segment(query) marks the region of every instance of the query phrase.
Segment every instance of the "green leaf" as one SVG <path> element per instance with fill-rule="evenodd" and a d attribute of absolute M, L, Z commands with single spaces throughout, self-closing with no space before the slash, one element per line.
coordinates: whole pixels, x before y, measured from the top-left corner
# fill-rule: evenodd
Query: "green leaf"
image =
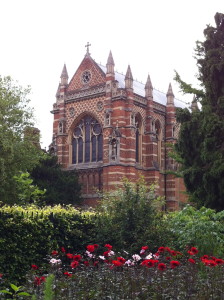
<path fill-rule="evenodd" d="M 21 296 L 31 296 L 29 293 L 25 292 L 19 292 L 18 295 Z"/>
<path fill-rule="evenodd" d="M 0 293 L 3 293 L 12 295 L 12 293 L 6 290 L 0 290 Z"/>
<path fill-rule="evenodd" d="M 10 284 L 10 287 L 16 292 L 22 287 L 17 287 L 16 285 L 12 284 Z"/>

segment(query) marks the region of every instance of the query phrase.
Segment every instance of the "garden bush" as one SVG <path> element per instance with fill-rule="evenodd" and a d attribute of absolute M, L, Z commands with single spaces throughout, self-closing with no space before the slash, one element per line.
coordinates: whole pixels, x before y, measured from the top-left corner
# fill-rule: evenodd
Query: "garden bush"
<path fill-rule="evenodd" d="M 24 275 L 33 263 L 43 263 L 43 258 L 49 253 L 50 249 L 57 247 L 66 246 L 68 248 L 75 248 L 82 250 L 85 244 L 91 242 L 94 225 L 92 221 L 92 214 L 87 212 L 81 213 L 70 206 L 64 208 L 60 206 L 39 208 L 35 206 L 24 207 L 14 206 L 13 207 L 5 206 L 0 209 L 0 273 L 6 274 L 8 279 L 15 283 L 24 279 Z"/>
<path fill-rule="evenodd" d="M 197 246 L 200 250 L 201 255 L 205 254 L 214 255 L 223 255 L 224 251 L 224 211 L 218 212 L 218 213 L 214 210 L 203 207 L 198 210 L 188 204 L 184 209 L 178 212 L 170 213 L 167 220 L 168 221 L 167 225 L 170 231 L 173 236 L 173 240 L 166 243 L 181 250 L 184 251 L 187 245 L 189 246 L 193 245 Z"/>
<path fill-rule="evenodd" d="M 156 185 L 147 186 L 143 178 L 140 178 L 136 183 L 132 183 L 126 179 L 123 179 L 123 186 L 112 192 L 107 193 L 102 196 L 102 199 L 97 208 L 98 212 L 97 217 L 97 235 L 94 241 L 100 244 L 108 242 L 112 244 L 119 250 L 128 248 L 130 251 L 135 252 L 144 243 L 148 243 L 151 247 L 158 248 L 158 245 L 165 244 L 172 234 L 168 233 L 165 221 L 163 217 L 164 214 L 161 209 L 164 203 L 163 198 L 156 195 Z"/>

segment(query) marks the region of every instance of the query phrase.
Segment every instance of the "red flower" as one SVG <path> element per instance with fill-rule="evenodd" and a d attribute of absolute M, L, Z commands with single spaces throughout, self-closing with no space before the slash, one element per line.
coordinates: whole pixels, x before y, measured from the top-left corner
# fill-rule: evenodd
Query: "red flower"
<path fill-rule="evenodd" d="M 58 251 L 54 250 L 51 252 L 52 257 L 53 256 L 54 256 L 58 255 Z"/>
<path fill-rule="evenodd" d="M 64 275 L 68 277 L 72 277 L 72 274 L 68 272 L 64 272 Z"/>
<path fill-rule="evenodd" d="M 207 255 L 203 255 L 201 258 L 201 260 L 205 259 L 209 259 L 209 256 Z"/>
<path fill-rule="evenodd" d="M 141 265 L 143 266 L 147 266 L 148 260 L 143 260 L 145 261 L 142 261 Z"/>
<path fill-rule="evenodd" d="M 178 261 L 170 261 L 170 267 L 173 269 L 180 265 L 180 262 Z"/>
<path fill-rule="evenodd" d="M 158 249 L 158 253 L 159 252 L 161 253 L 165 251 L 165 247 L 159 247 Z"/>
<path fill-rule="evenodd" d="M 194 255 L 198 253 L 198 249 L 195 247 L 191 247 L 190 251 L 193 253 L 194 253 Z"/>
<path fill-rule="evenodd" d="M 127 261 L 122 257 L 117 257 L 117 260 L 123 264 Z"/>
<path fill-rule="evenodd" d="M 197 263 L 196 262 L 194 259 L 190 258 L 189 257 L 188 261 L 193 264 Z"/>
<path fill-rule="evenodd" d="M 147 251 L 149 247 L 147 246 L 142 246 L 142 248 L 141 249 L 146 251 L 146 249 Z"/>
<path fill-rule="evenodd" d="M 73 260 L 78 261 L 80 261 L 82 257 L 81 255 L 74 255 L 73 258 Z"/>
<path fill-rule="evenodd" d="M 31 267 L 33 270 L 37 270 L 38 268 L 38 266 L 34 264 L 32 264 Z"/>
<path fill-rule="evenodd" d="M 39 277 L 35 277 L 34 282 L 35 285 L 39 285 L 45 281 L 45 277 L 43 276 Z"/>
<path fill-rule="evenodd" d="M 224 263 L 224 260 L 216 258 L 215 261 L 218 265 L 220 265 Z"/>
<path fill-rule="evenodd" d="M 89 245 L 88 244 L 87 249 L 89 252 L 94 252 L 95 248 L 95 246 L 93 245 Z"/>
<path fill-rule="evenodd" d="M 178 253 L 174 250 L 170 250 L 170 254 L 173 256 L 176 256 L 177 254 Z"/>
<path fill-rule="evenodd" d="M 167 258 L 166 256 L 166 260 L 170 260 L 172 258 L 168 256 Z"/>
<path fill-rule="evenodd" d="M 99 263 L 99 261 L 94 261 L 93 266 L 97 267 Z"/>
<path fill-rule="evenodd" d="M 108 257 L 108 255 L 110 252 L 110 250 L 106 251 L 103 253 L 103 256 Z"/>
<path fill-rule="evenodd" d="M 117 260 L 113 260 L 112 263 L 114 266 L 122 266 L 123 264 L 123 263 Z"/>
<path fill-rule="evenodd" d="M 141 264 L 141 265 L 145 266 L 149 268 L 154 267 L 154 266 L 158 261 L 159 260 L 147 259 L 149 260 L 144 260 Z"/>
<path fill-rule="evenodd" d="M 4 275 L 0 273 L 0 278 L 4 277 L 2 276 Z"/>
<path fill-rule="evenodd" d="M 165 251 L 169 252 L 170 254 L 171 250 L 169 247 L 168 247 L 165 247 Z"/>
<path fill-rule="evenodd" d="M 72 259 L 73 259 L 73 254 L 69 253 L 66 254 L 67 258 Z"/>
<path fill-rule="evenodd" d="M 96 249 L 100 246 L 98 244 L 94 244 L 95 249 Z"/>
<path fill-rule="evenodd" d="M 192 247 L 190 248 L 192 249 L 188 250 L 188 254 L 191 255 L 196 255 L 198 253 L 198 249 L 196 247 Z"/>
<path fill-rule="evenodd" d="M 217 263 L 213 260 L 211 260 L 209 264 L 210 267 L 213 267 L 217 265 Z"/>
<path fill-rule="evenodd" d="M 76 268 L 79 264 L 79 262 L 77 261 L 72 261 L 70 265 L 72 269 L 73 268 Z"/>
<path fill-rule="evenodd" d="M 164 271 L 166 269 L 166 265 L 163 263 L 159 263 L 158 265 L 158 269 L 162 271 Z"/>
<path fill-rule="evenodd" d="M 85 266 L 89 266 L 89 262 L 88 261 L 84 261 L 83 263 Z"/>
<path fill-rule="evenodd" d="M 207 266 L 213 267 L 217 265 L 217 264 L 214 260 L 206 259 L 202 259 L 202 262 Z"/>
<path fill-rule="evenodd" d="M 62 253 L 66 253 L 66 251 L 64 247 L 61 247 L 61 251 Z"/>
<path fill-rule="evenodd" d="M 108 250 L 112 250 L 113 247 L 109 244 L 105 244 L 105 245 L 104 248 L 105 246 Z"/>

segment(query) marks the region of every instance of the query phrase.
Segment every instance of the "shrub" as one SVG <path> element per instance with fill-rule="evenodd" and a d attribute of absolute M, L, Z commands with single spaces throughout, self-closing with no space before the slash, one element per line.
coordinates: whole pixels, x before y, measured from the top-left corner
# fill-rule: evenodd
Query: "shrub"
<path fill-rule="evenodd" d="M 0 273 L 2 273 L 12 281 L 16 283 L 24 281 L 24 275 L 32 264 L 42 264 L 43 260 L 52 248 L 64 246 L 71 248 L 83 249 L 83 245 L 90 242 L 90 236 L 92 233 L 92 217 L 90 213 L 81 213 L 77 210 L 69 206 L 64 208 L 60 206 L 50 207 L 46 207 L 41 209 L 34 206 L 25 207 L 13 206 L 14 207 L 5 206 L 0 209 Z"/>
<path fill-rule="evenodd" d="M 157 196 L 155 192 L 156 186 L 152 184 L 149 188 L 145 183 L 143 178 L 142 178 L 136 183 L 132 183 L 125 179 L 123 181 L 123 186 L 115 190 L 115 191 L 104 194 L 98 208 L 97 225 L 99 229 L 95 241 L 99 243 L 111 243 L 118 249 L 128 249 L 133 252 L 137 250 L 144 242 L 148 243 L 155 248 L 164 243 L 164 236 L 167 240 L 167 234 L 166 229 L 163 225 L 163 214 L 161 210 L 163 203 L 163 199 Z"/>
<path fill-rule="evenodd" d="M 188 204 L 182 211 L 178 212 L 171 213 L 168 217 L 168 221 L 170 230 L 174 237 L 171 245 L 180 249 L 183 251 L 185 249 L 186 245 L 190 246 L 195 245 L 199 248 L 202 255 L 206 253 L 210 255 L 222 255 L 224 251 L 224 238 L 223 234 L 224 230 L 224 211 L 217 213 L 214 210 L 203 207 L 198 210 Z"/>

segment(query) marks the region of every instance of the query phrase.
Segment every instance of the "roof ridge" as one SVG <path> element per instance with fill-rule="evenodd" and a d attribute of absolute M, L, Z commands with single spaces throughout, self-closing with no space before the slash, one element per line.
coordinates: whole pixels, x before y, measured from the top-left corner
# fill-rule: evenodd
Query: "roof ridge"
<path fill-rule="evenodd" d="M 166 92 L 162 91 L 157 88 L 153 87 L 153 91 L 154 90 L 165 95 L 166 97 Z M 190 102 L 186 102 L 175 97 L 174 98 L 174 99 L 186 105 L 190 104 L 188 103 Z M 132 81 L 142 85 L 144 88 L 145 84 L 135 79 Z M 115 74 L 116 73 L 123 76 L 125 79 L 125 74 L 120 73 L 120 72 L 115 70 Z M 102 68 L 106 68 L 107 67 L 100 63 L 97 63 L 98 65 L 104 67 Z"/>

